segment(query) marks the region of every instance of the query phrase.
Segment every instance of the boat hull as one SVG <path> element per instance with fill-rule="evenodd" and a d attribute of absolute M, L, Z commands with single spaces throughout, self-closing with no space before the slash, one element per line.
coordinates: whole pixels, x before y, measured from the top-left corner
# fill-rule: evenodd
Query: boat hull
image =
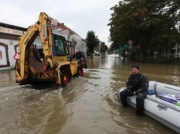
<path fill-rule="evenodd" d="M 158 121 L 170 128 L 178 133 L 180 133 L 180 106 L 178 106 L 174 104 L 163 100 L 159 98 L 154 94 L 150 95 L 147 95 L 146 99 L 144 101 L 144 106 L 145 110 L 144 113 Z M 164 84 L 166 85 L 159 85 L 160 87 L 159 87 L 158 91 L 157 88 L 155 92 L 159 91 L 163 91 L 161 88 L 165 86 L 172 90 L 172 88 L 175 88 L 177 90 L 172 92 L 175 93 L 179 93 L 180 91 L 180 89 L 177 87 L 175 87 L 170 85 Z M 128 97 L 128 104 L 136 108 L 136 96 L 130 96 L 132 97 Z M 154 84 L 162 84 L 164 83 L 150 82 L 150 86 L 149 86 L 151 89 L 148 90 L 155 90 L 151 87 L 153 87 Z M 118 90 L 118 95 L 120 101 L 120 95 L 119 95 L 121 91 L 125 89 L 125 87 L 122 87 L 122 88 Z M 165 92 L 171 92 L 169 91 L 171 90 L 167 91 Z"/>

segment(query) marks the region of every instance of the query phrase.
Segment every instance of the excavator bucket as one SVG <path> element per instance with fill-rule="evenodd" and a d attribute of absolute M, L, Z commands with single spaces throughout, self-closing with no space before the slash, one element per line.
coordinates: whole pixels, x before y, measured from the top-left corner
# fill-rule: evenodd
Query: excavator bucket
<path fill-rule="evenodd" d="M 33 45 L 30 46 L 29 57 L 29 68 L 33 74 L 41 73 L 45 71 L 46 71 L 47 65 L 45 64 L 44 63 L 40 58 L 38 54 L 38 52 L 37 48 Z"/>

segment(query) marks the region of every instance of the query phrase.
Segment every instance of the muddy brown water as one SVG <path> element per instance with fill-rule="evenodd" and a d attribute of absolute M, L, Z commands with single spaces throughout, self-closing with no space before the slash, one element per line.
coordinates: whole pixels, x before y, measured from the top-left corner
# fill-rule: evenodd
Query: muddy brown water
<path fill-rule="evenodd" d="M 0 72 L 0 134 L 176 134 L 175 132 L 153 119 L 146 115 L 140 116 L 141 117 L 135 115 L 135 109 L 131 107 L 123 108 L 117 99 L 116 93 L 121 86 L 125 86 L 125 83 L 131 71 L 131 67 L 132 63 L 125 59 L 122 60 L 118 55 L 110 55 L 108 56 L 100 57 L 96 57 L 93 59 L 88 59 L 89 68 L 84 71 L 84 77 L 75 78 L 69 83 L 68 87 L 64 88 L 52 85 L 47 87 L 42 85 L 38 87 L 29 85 L 23 85 L 21 86 L 15 83 L 14 71 L 10 71 Z M 173 84 L 180 85 L 180 66 L 176 65 L 163 64 L 141 64 L 141 71 L 148 76 L 150 80 L 154 80 Z"/>

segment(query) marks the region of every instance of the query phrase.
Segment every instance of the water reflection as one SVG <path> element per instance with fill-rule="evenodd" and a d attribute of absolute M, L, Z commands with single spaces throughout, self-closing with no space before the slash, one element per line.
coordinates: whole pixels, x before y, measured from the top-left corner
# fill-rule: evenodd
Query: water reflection
<path fill-rule="evenodd" d="M 15 83 L 15 75 L 14 70 L 10 70 L 12 71 L 0 71 L 0 87 L 7 87 L 11 85 L 15 85 L 14 86 L 19 84 Z"/>
<path fill-rule="evenodd" d="M 0 72 L 0 115 L 0 133 L 6 133 L 10 134 L 19 133 L 26 133 L 57 134 L 79 134 L 81 133 L 86 134 L 90 133 L 99 134 L 134 133 L 132 134 L 147 133 L 163 134 L 169 133 L 173 134 L 174 132 L 165 126 L 151 118 L 145 115 L 142 117 L 135 116 L 135 109 L 131 107 L 123 108 L 117 99 L 117 91 L 120 87 L 125 86 L 126 81 L 131 71 L 131 66 L 134 62 L 130 62 L 126 59 L 122 59 L 117 55 L 108 55 L 110 56 L 98 57 L 94 57 L 94 59 L 88 59 L 88 69 L 84 70 L 84 77 L 73 78 L 70 84 L 64 89 L 56 86 L 44 87 L 45 86 L 36 87 L 28 85 L 24 86 L 18 86 L 15 81 L 14 71 Z M 150 80 L 154 80 L 173 84 L 180 85 L 180 67 L 175 65 L 153 64 L 146 64 L 140 63 L 141 71 L 148 76 Z"/>
<path fill-rule="evenodd" d="M 116 72 L 116 74 L 122 75 L 126 77 L 130 74 L 132 64 L 140 64 L 141 68 L 141 71 L 148 76 L 150 80 L 153 80 L 162 82 L 169 83 L 177 85 L 180 85 L 180 66 L 176 65 L 168 64 L 152 64 L 138 63 L 129 61 L 125 58 L 126 59 L 121 59 L 121 57 L 117 55 L 108 55 L 110 56 L 105 56 L 101 58 L 99 57 L 95 57 L 95 58 L 90 60 L 88 64 L 93 65 L 89 67 L 92 68 L 100 68 L 105 69 L 112 70 Z M 99 64 L 98 62 L 99 60 Z"/>
<path fill-rule="evenodd" d="M 1 90 L 1 96 L 0 94 L 1 102 L 0 100 L 1 105 L 1 109 L 0 112 L 2 116 L 0 116 L 0 133 L 33 133 L 51 133 L 55 134 L 58 133 L 65 124 L 70 117 L 68 114 L 66 107 L 65 107 L 63 98 L 62 98 L 60 89 L 54 89 L 50 88 L 41 90 L 38 90 L 32 89 L 31 85 L 26 87 L 21 87 L 21 89 L 17 88 L 11 88 L 13 89 L 8 88 L 5 90 Z"/>

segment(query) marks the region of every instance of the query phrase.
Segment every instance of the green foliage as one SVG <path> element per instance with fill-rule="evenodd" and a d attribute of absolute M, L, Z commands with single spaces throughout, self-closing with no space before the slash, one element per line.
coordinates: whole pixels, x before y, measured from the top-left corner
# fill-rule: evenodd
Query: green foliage
<path fill-rule="evenodd" d="M 94 49 L 99 43 L 99 39 L 95 36 L 95 32 L 93 31 L 88 31 L 86 39 L 88 51 L 88 53 L 92 53 L 90 54 L 94 53 Z"/>
<path fill-rule="evenodd" d="M 178 11 L 180 8 L 180 0 L 128 0 L 130 1 L 125 3 L 121 2 L 117 5 L 111 8 L 113 11 L 112 15 L 110 19 L 110 23 L 108 24 L 110 27 L 110 35 L 111 39 L 113 42 L 113 47 L 115 48 L 120 44 L 126 44 L 129 39 L 133 40 L 134 44 L 132 45 L 139 45 L 141 50 L 143 51 L 147 50 L 147 49 L 151 51 L 160 50 L 166 50 L 171 48 L 178 42 L 180 42 L 179 23 L 180 18 L 180 14 Z"/>
<path fill-rule="evenodd" d="M 102 43 L 101 41 L 100 46 L 100 51 L 101 53 L 105 53 L 106 52 L 108 48 L 103 41 Z"/>

